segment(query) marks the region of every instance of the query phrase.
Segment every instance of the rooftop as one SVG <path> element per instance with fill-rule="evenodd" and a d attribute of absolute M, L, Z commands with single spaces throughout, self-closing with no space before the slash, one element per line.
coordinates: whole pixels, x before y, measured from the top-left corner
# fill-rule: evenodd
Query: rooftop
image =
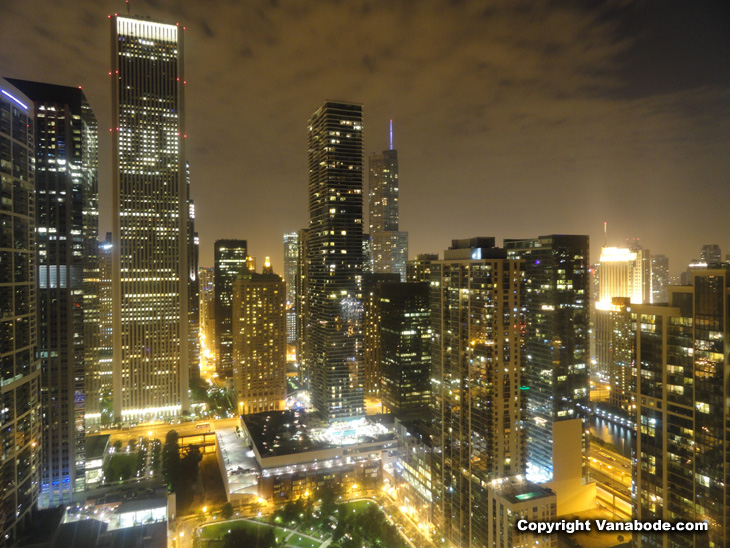
<path fill-rule="evenodd" d="M 268 412 L 243 416 L 242 419 L 260 456 L 264 458 L 313 451 L 325 450 L 363 443 L 395 439 L 392 427 L 393 418 L 386 415 L 376 415 L 352 421 L 330 424 L 322 420 L 314 413 L 309 413 L 293 410 Z"/>
<path fill-rule="evenodd" d="M 513 477 L 503 478 L 492 481 L 490 488 L 497 494 L 512 504 L 517 504 L 541 498 L 554 497 L 556 496 L 552 490 L 527 480 L 522 476 L 511 476 Z"/>

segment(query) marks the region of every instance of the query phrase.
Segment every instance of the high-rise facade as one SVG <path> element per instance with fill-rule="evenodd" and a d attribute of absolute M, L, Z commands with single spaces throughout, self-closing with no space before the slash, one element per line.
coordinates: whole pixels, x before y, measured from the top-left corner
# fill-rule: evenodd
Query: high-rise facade
<path fill-rule="evenodd" d="M 93 304 L 98 318 L 98 329 L 92 331 L 94 337 L 91 348 L 92 352 L 91 360 L 86 364 L 86 410 L 85 419 L 87 431 L 109 426 L 114 421 L 113 396 L 113 312 L 112 279 L 113 275 L 112 260 L 112 233 L 106 233 L 105 240 L 97 242 L 97 259 L 98 271 L 96 299 Z"/>
<path fill-rule="evenodd" d="M 297 272 L 295 281 L 296 291 L 296 350 L 298 370 L 298 379 L 301 385 L 309 388 L 309 365 L 310 361 L 308 349 L 310 319 L 309 310 L 309 293 L 308 270 L 309 260 L 307 246 L 309 229 L 299 229 L 298 234 Z"/>
<path fill-rule="evenodd" d="M 633 304 L 651 303 L 652 285 L 650 252 L 639 246 L 633 246 L 629 248 L 603 247 L 600 258 L 599 293 L 598 303 L 610 304 L 612 297 L 628 297 Z"/>
<path fill-rule="evenodd" d="M 248 270 L 248 248 L 246 240 L 217 240 L 214 245 L 214 275 L 215 297 L 215 328 L 218 359 L 217 369 L 219 377 L 228 378 L 232 375 L 233 352 L 232 312 L 233 308 L 233 285 L 239 274 Z"/>
<path fill-rule="evenodd" d="M 216 357 L 215 330 L 215 300 L 214 269 L 209 267 L 203 267 L 198 270 L 199 288 L 199 313 L 201 361 L 201 375 L 205 378 L 210 378 L 214 376 L 215 372 Z"/>
<path fill-rule="evenodd" d="M 237 412 L 242 415 L 268 411 L 277 411 L 285 409 L 286 387 L 286 286 L 282 278 L 265 268 L 264 273 L 257 273 L 250 271 L 240 273 L 233 285 L 233 376 L 238 402 Z"/>
<path fill-rule="evenodd" d="M 0 79 L 0 305 L 2 312 L 0 323 L 0 418 L 3 426 L 0 432 L 1 455 L 0 462 L 0 540 L 9 544 L 16 538 L 18 529 L 28 522 L 39 495 L 41 460 L 41 412 L 39 399 L 41 373 L 37 350 L 36 251 L 36 221 L 34 180 L 35 144 L 32 100 L 5 80 Z"/>
<path fill-rule="evenodd" d="M 380 393 L 383 410 L 401 417 L 428 417 L 431 397 L 431 381 L 430 377 L 431 357 L 430 351 L 432 330 L 429 300 L 429 283 L 380 282 L 375 290 L 379 320 L 378 382 L 381 386 Z"/>
<path fill-rule="evenodd" d="M 369 220 L 370 254 L 371 268 L 374 273 L 399 273 L 402 282 L 406 280 L 406 263 L 408 256 L 408 233 L 399 230 L 399 200 L 398 157 L 397 150 L 393 149 L 391 120 L 391 134 L 390 149 L 384 151 L 380 154 L 372 154 L 369 158 Z"/>
<path fill-rule="evenodd" d="M 438 260 L 438 254 L 418 254 L 415 259 L 411 260 L 406 263 L 406 277 L 408 282 L 429 282 L 431 272 L 432 262 Z"/>
<path fill-rule="evenodd" d="M 667 290 L 669 283 L 669 260 L 667 256 L 662 254 L 658 254 L 651 257 L 652 269 L 652 297 L 651 302 L 655 304 L 667 302 L 668 295 Z"/>
<path fill-rule="evenodd" d="M 716 244 L 706 244 L 701 247 L 700 253 L 700 261 L 706 264 L 711 267 L 720 265 L 722 261 L 722 254 L 720 246 Z"/>
<path fill-rule="evenodd" d="M 633 306 L 632 313 L 636 345 L 636 451 L 637 465 L 634 469 L 635 501 L 635 518 L 646 521 L 708 521 L 709 532 L 694 533 L 636 534 L 637 545 L 670 547 L 727 546 L 730 542 L 730 474 L 727 464 L 730 460 L 730 432 L 727 402 L 730 398 L 730 370 L 727 365 L 730 335 L 730 270 L 717 268 L 692 271 L 692 286 L 670 286 L 668 306 Z"/>
<path fill-rule="evenodd" d="M 363 415 L 362 306 L 360 291 L 363 264 L 363 120 L 362 105 L 327 101 L 310 116 L 308 125 L 309 201 L 310 224 L 307 239 L 307 270 L 309 323 L 307 346 L 309 378 L 312 402 L 320 414 L 330 422 Z"/>
<path fill-rule="evenodd" d="M 200 383 L 200 351 L 199 296 L 198 262 L 199 254 L 199 238 L 195 228 L 195 209 L 193 200 L 189 198 L 188 203 L 187 232 L 188 254 L 188 322 L 189 328 L 188 332 L 189 346 L 188 352 L 189 374 L 189 382 L 192 387 Z M 189 197 L 190 193 L 190 173 L 188 164 L 186 171 L 186 176 Z"/>
<path fill-rule="evenodd" d="M 296 280 L 298 268 L 299 248 L 299 234 L 295 232 L 284 234 L 283 242 L 284 244 L 284 280 L 286 284 L 286 290 L 287 310 L 286 314 L 287 322 L 287 344 L 296 344 L 296 319 L 297 315 L 296 308 L 297 296 L 296 289 L 297 287 Z"/>
<path fill-rule="evenodd" d="M 595 303 L 593 312 L 596 362 L 594 371 L 610 384 L 609 404 L 614 412 L 628 412 L 631 405 L 631 391 L 633 359 L 633 341 L 631 336 L 629 308 L 631 304 L 650 303 L 652 298 L 652 273 L 650 252 L 635 244 L 630 247 L 623 248 L 613 247 L 603 247 L 600 258 L 600 273 L 598 277 L 598 299 Z"/>
<path fill-rule="evenodd" d="M 582 417 L 588 402 L 589 310 L 589 236 L 569 235 L 548 235 L 526 240 L 505 240 L 504 244 L 510 257 L 524 259 L 525 297 L 525 341 L 523 360 L 527 420 L 526 421 L 528 477 L 539 482 L 553 479 L 553 424 L 557 421 Z"/>
<path fill-rule="evenodd" d="M 368 405 L 381 405 L 381 398 L 382 379 L 381 372 L 381 301 L 379 291 L 379 285 L 384 282 L 399 282 L 400 276 L 396 273 L 378 273 L 366 272 L 363 274 L 362 289 L 363 315 L 363 354 L 364 376 L 364 392 Z"/>
<path fill-rule="evenodd" d="M 183 29 L 178 26 L 116 15 L 111 17 L 112 145 L 113 257 L 113 352 L 113 383 L 115 420 L 126 421 L 187 413 L 189 405 L 189 302 L 188 293 L 189 263 L 189 237 L 187 166 L 185 152 L 185 89 Z"/>
<path fill-rule="evenodd" d="M 431 347 L 432 415 L 432 476 L 434 524 L 446 545 L 472 548 L 486 546 L 488 538 L 487 508 L 489 482 L 494 479 L 524 473 L 521 391 L 522 306 L 522 260 L 507 258 L 506 250 L 494 248 L 494 237 L 454 240 L 443 260 L 432 262 L 430 303 L 433 334 Z"/>
<path fill-rule="evenodd" d="M 72 503 L 73 493 L 84 490 L 85 436 L 85 362 L 93 357 L 86 347 L 94 338 L 86 330 L 96 328 L 92 318 L 98 309 L 93 306 L 96 294 L 98 215 L 97 169 L 98 153 L 97 121 L 81 89 L 19 80 L 9 80 L 33 100 L 35 109 L 34 126 L 35 141 L 36 233 L 38 336 L 38 349 L 41 365 L 41 403 L 43 415 L 43 460 L 39 506 L 46 508 Z"/>

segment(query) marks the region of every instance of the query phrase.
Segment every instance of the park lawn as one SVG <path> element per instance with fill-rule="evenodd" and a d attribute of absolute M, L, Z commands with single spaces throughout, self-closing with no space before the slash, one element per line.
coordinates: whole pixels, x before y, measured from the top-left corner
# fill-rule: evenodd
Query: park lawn
<path fill-rule="evenodd" d="M 365 510 L 369 505 L 373 504 L 380 509 L 380 507 L 374 502 L 366 500 L 357 500 L 359 501 L 348 502 L 344 503 L 345 507 L 346 507 L 348 512 L 353 513 L 353 510 L 355 513 L 359 513 Z"/>
<path fill-rule="evenodd" d="M 321 546 L 321 542 L 310 539 L 302 536 L 295 532 L 287 541 L 286 546 L 300 548 L 318 548 Z"/>
<path fill-rule="evenodd" d="M 218 524 L 207 525 L 203 527 L 200 535 L 202 539 L 209 539 L 222 540 L 224 536 L 229 530 L 240 529 L 245 529 L 250 532 L 254 533 L 265 528 L 271 527 L 270 525 L 253 523 L 248 521 L 240 520 L 230 521 Z M 283 541 L 290 532 L 275 526 L 275 534 L 278 542 Z"/>

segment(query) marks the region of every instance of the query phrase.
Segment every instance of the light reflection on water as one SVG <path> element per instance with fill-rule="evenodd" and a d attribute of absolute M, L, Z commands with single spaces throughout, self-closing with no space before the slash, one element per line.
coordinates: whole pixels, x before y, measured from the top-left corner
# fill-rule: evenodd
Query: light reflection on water
<path fill-rule="evenodd" d="M 594 416 L 591 422 L 590 433 L 607 443 L 614 445 L 624 457 L 631 458 L 632 446 L 635 438 L 635 434 L 631 428 L 621 426 L 600 417 Z"/>

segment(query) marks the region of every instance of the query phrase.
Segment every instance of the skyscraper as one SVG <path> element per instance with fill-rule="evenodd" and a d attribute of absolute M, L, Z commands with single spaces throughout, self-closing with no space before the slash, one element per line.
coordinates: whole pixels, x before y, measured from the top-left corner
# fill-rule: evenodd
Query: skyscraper
<path fill-rule="evenodd" d="M 716 244 L 706 244 L 702 246 L 700 253 L 700 261 L 710 266 L 719 266 L 722 261 L 722 254 L 720 246 Z"/>
<path fill-rule="evenodd" d="M 215 302 L 214 269 L 209 267 L 201 267 L 198 272 L 199 286 L 199 321 L 201 356 L 201 375 L 207 378 L 211 377 L 215 374 L 216 355 L 217 347 L 215 343 Z"/>
<path fill-rule="evenodd" d="M 362 273 L 363 199 L 362 195 L 363 141 L 363 118 L 361 105 L 330 101 L 326 101 L 309 119 L 309 205 L 310 221 L 307 243 L 308 310 L 310 318 L 307 346 L 312 402 L 322 416 L 331 421 L 363 415 L 362 304 L 359 289 Z"/>
<path fill-rule="evenodd" d="M 98 272 L 96 300 L 93 305 L 98 311 L 98 329 L 93 332 L 94 338 L 92 344 L 92 359 L 86 365 L 86 426 L 87 430 L 110 425 L 114 420 L 113 399 L 113 336 L 112 329 L 113 323 L 112 272 L 112 233 L 106 233 L 105 240 L 97 242 L 97 256 Z"/>
<path fill-rule="evenodd" d="M 299 246 L 299 236 L 297 232 L 284 234 L 284 280 L 286 284 L 286 290 L 287 310 L 286 314 L 287 322 L 287 344 L 296 344 L 296 302 L 297 304 L 296 280 L 298 268 Z"/>
<path fill-rule="evenodd" d="M 669 284 L 669 260 L 667 256 L 662 254 L 653 255 L 651 259 L 652 263 L 652 303 L 663 303 L 667 302 L 667 288 Z"/>
<path fill-rule="evenodd" d="M 373 273 L 368 271 L 363 274 L 362 289 L 363 317 L 363 343 L 364 393 L 368 406 L 381 405 L 381 390 L 382 386 L 381 365 L 381 302 L 378 287 L 383 282 L 399 282 L 400 276 L 396 273 Z"/>
<path fill-rule="evenodd" d="M 310 361 L 308 351 L 309 330 L 310 320 L 309 309 L 308 254 L 307 245 L 309 230 L 301 228 L 298 232 L 297 269 L 295 282 L 296 290 L 296 350 L 298 370 L 298 379 L 301 385 L 309 388 L 309 372 L 308 365 Z"/>
<path fill-rule="evenodd" d="M 217 240 L 214 245 L 214 275 L 215 297 L 215 327 L 217 351 L 218 356 L 217 369 L 219 377 L 224 378 L 230 377 L 232 373 L 233 347 L 232 326 L 233 285 L 239 273 L 247 271 L 248 248 L 246 240 Z"/>
<path fill-rule="evenodd" d="M 189 328 L 188 332 L 189 346 L 188 354 L 189 372 L 189 381 L 191 386 L 199 385 L 200 377 L 200 353 L 199 310 L 199 285 L 198 272 L 199 238 L 195 228 L 195 208 L 194 203 L 190 196 L 190 173 L 189 164 L 186 164 L 186 180 L 188 191 L 187 241 L 188 247 L 188 319 Z"/>
<path fill-rule="evenodd" d="M 432 414 L 432 478 L 434 523 L 447 546 L 486 547 L 488 535 L 487 511 L 489 482 L 494 479 L 524 473 L 521 391 L 522 303 L 522 260 L 508 259 L 505 249 L 494 248 L 494 238 L 473 238 L 453 241 L 443 260 L 432 262 L 430 300 L 433 337 L 431 346 L 433 407 Z"/>
<path fill-rule="evenodd" d="M 379 334 L 378 373 L 383 409 L 400 417 L 428 417 L 431 393 L 431 338 L 432 332 L 428 283 L 380 282 L 375 291 L 380 321 Z"/>
<path fill-rule="evenodd" d="M 552 480 L 553 476 L 553 425 L 556 421 L 579 418 L 588 402 L 589 312 L 589 236 L 563 235 L 549 235 L 527 240 L 505 240 L 504 245 L 511 257 L 524 259 L 525 265 L 525 346 L 523 352 L 523 366 L 526 376 L 523 382 L 526 389 L 526 419 L 528 477 L 539 482 Z"/>
<path fill-rule="evenodd" d="M 114 367 L 113 371 L 114 413 L 118 421 L 180 414 L 189 411 L 189 301 L 188 294 L 189 260 L 188 192 L 185 147 L 185 89 L 183 30 L 177 26 L 116 15 L 111 17 L 112 67 L 110 74 L 112 85 L 113 275 Z"/>
<path fill-rule="evenodd" d="M 286 387 L 286 290 L 284 281 L 265 266 L 264 273 L 242 271 L 233 284 L 233 376 L 237 397 L 239 414 L 249 414 L 267 411 L 277 411 L 285 409 Z"/>
<path fill-rule="evenodd" d="M 438 254 L 418 254 L 415 259 L 411 260 L 406 263 L 406 276 L 408 282 L 429 282 L 430 278 L 432 262 L 438 260 Z"/>
<path fill-rule="evenodd" d="M 636 345 L 636 449 L 637 465 L 634 469 L 636 504 L 635 517 L 642 521 L 708 521 L 709 532 L 694 533 L 636 534 L 638 546 L 692 547 L 697 546 L 727 546 L 730 541 L 730 519 L 728 501 L 730 494 L 730 475 L 727 464 L 730 460 L 727 401 L 730 397 L 727 357 L 730 350 L 730 326 L 727 321 L 730 301 L 730 270 L 723 268 L 692 270 L 692 286 L 669 286 L 669 306 L 631 306 Z"/>
<path fill-rule="evenodd" d="M 0 285 L 0 306 L 2 310 L 0 325 L 0 370 L 2 385 L 0 392 L 1 445 L 0 476 L 2 483 L 0 500 L 0 542 L 15 540 L 18 528 L 29 519 L 38 500 L 41 463 L 41 413 L 38 398 L 41 379 L 40 363 L 37 357 L 36 264 L 36 222 L 34 182 L 35 145 L 32 100 L 5 80 L 0 79 Z"/>
<path fill-rule="evenodd" d="M 615 412 L 621 410 L 628 412 L 631 404 L 631 391 L 633 359 L 633 340 L 630 334 L 630 304 L 649 303 L 652 297 L 652 282 L 650 252 L 635 244 L 627 248 L 603 247 L 600 258 L 600 269 L 598 279 L 598 299 L 595 303 L 593 312 L 594 324 L 596 365 L 593 371 L 610 383 L 609 403 Z"/>
<path fill-rule="evenodd" d="M 91 321 L 98 310 L 93 307 L 97 288 L 92 285 L 97 276 L 96 252 L 98 225 L 97 163 L 98 158 L 97 121 L 81 89 L 26 81 L 8 80 L 33 100 L 35 109 L 34 125 L 35 147 L 38 290 L 38 349 L 41 360 L 41 403 L 43 415 L 43 459 L 40 507 L 53 507 L 71 503 L 73 493 L 84 490 L 85 436 L 85 363 L 94 357 L 86 344 L 93 344 L 93 336 L 87 330 L 98 328 L 98 321 Z"/>
<path fill-rule="evenodd" d="M 406 264 L 408 253 L 408 233 L 399 231 L 399 202 L 398 159 L 397 150 L 393 149 L 393 132 L 391 119 L 390 132 L 390 149 L 384 151 L 380 154 L 372 154 L 369 158 L 369 216 L 370 254 L 373 273 L 398 273 L 404 282 L 406 278 Z"/>

